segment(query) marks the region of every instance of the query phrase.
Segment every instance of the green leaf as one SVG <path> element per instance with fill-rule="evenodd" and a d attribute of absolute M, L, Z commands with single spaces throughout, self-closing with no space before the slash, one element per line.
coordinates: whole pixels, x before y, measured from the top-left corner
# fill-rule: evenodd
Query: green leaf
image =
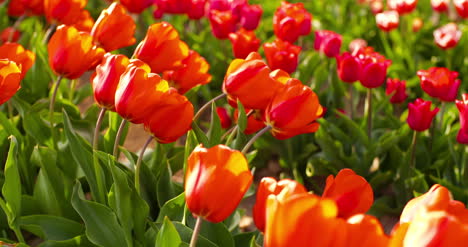
<path fill-rule="evenodd" d="M 233 236 L 233 238 L 235 242 L 235 246 L 238 247 L 242 247 L 251 246 L 252 240 L 253 240 L 255 244 L 255 240 L 256 232 L 244 232 L 246 233 L 241 233 Z"/>
<path fill-rule="evenodd" d="M 234 247 L 234 241 L 232 235 L 224 224 L 225 223 L 219 223 L 215 224 L 210 222 L 204 221 L 201 228 L 200 233 L 200 234 L 206 238 L 219 246 L 228 247 Z"/>
<path fill-rule="evenodd" d="M 4 171 L 5 180 L 2 189 L 2 193 L 6 203 L 6 208 L 3 209 L 7 215 L 8 219 L 8 223 L 12 228 L 16 228 L 17 223 L 16 220 L 20 216 L 21 212 L 21 196 L 22 192 L 21 187 L 21 182 L 17 162 L 17 147 L 18 143 L 15 137 L 11 135 L 10 140 L 10 146 L 5 166 Z"/>
<path fill-rule="evenodd" d="M 245 109 L 240 101 L 238 99 L 237 103 L 238 107 L 238 117 L 237 124 L 239 127 L 240 132 L 242 132 L 246 129 L 247 125 L 247 118 Z"/>
<path fill-rule="evenodd" d="M 40 101 L 32 106 L 27 103 L 27 102 L 16 96 L 12 100 L 12 102 L 20 114 L 23 119 L 22 123 L 24 129 L 27 134 L 31 136 L 40 144 L 48 144 L 52 146 L 52 143 L 50 142 L 51 134 L 50 127 L 44 122 L 39 113 L 48 107 L 48 102 Z"/>
<path fill-rule="evenodd" d="M 160 208 L 161 207 L 166 203 L 166 202 L 180 194 L 180 191 L 179 193 L 177 192 L 173 182 L 172 181 L 172 172 L 170 167 L 167 163 L 166 165 L 165 163 L 166 169 L 163 169 L 163 171 L 158 181 L 157 188 L 157 200 Z"/>
<path fill-rule="evenodd" d="M 173 222 L 173 223 L 179 234 L 179 235 L 183 242 L 188 243 L 190 242 L 192 234 L 193 234 L 193 230 L 190 228 L 181 223 L 177 222 Z M 206 237 L 199 235 L 196 247 L 220 247 L 214 243 L 206 238 Z M 220 245 L 222 246 L 224 247 L 224 245 Z"/>
<path fill-rule="evenodd" d="M 114 112 L 108 111 L 109 119 L 109 127 L 104 136 L 104 149 L 109 153 L 113 152 L 113 148 L 116 136 L 118 129 L 119 128 L 122 121 L 124 121 L 118 114 Z M 123 132 L 121 137 L 120 144 L 122 144 L 125 139 L 128 129 L 129 124 L 126 124 L 126 125 Z"/>
<path fill-rule="evenodd" d="M 22 135 L 19 131 L 11 122 L 5 115 L 4 113 L 0 111 L 0 126 L 4 129 L 5 129 L 9 136 L 10 135 L 14 135 L 17 140 L 16 142 L 22 143 Z"/>
<path fill-rule="evenodd" d="M 220 143 L 221 141 L 222 133 L 222 129 L 220 120 L 216 110 L 216 104 L 214 101 L 212 104 L 211 111 L 211 115 L 210 128 L 209 128 L 207 136 L 210 141 L 210 146 L 206 148 L 208 148 L 214 146 Z"/>
<path fill-rule="evenodd" d="M 114 212 L 105 205 L 90 201 L 85 200 L 81 187 L 81 183 L 77 182 L 74 187 L 73 194 L 71 200 L 74 208 L 78 212 L 85 223 L 86 227 L 86 235 L 92 243 L 106 247 L 121 246 L 130 246 L 132 245 L 126 242 L 124 230 L 122 229 Z"/>
<path fill-rule="evenodd" d="M 204 143 L 202 144 L 206 147 L 208 147 L 210 146 L 210 142 L 208 138 L 204 132 L 200 128 L 195 121 L 194 123 L 193 121 L 192 126 L 192 130 L 195 134 L 199 143 Z"/>
<path fill-rule="evenodd" d="M 182 241 L 176 229 L 170 220 L 166 217 L 162 226 L 156 237 L 155 247 L 178 247 L 181 245 Z"/>
<path fill-rule="evenodd" d="M 173 221 L 182 221 L 184 215 L 185 199 L 185 193 L 181 193 L 181 194 L 174 198 L 173 198 L 165 203 L 162 207 L 159 213 L 158 217 L 156 221 L 158 223 L 162 223 L 165 217 L 167 217 Z"/>
<path fill-rule="evenodd" d="M 39 235 L 46 240 L 53 240 L 60 241 L 69 239 L 84 233 L 84 227 L 79 223 L 62 217 L 50 215 L 32 215 L 28 216 L 24 216 L 19 218 L 19 223 L 23 228 L 27 230 L 36 228 L 43 234 Z"/>
<path fill-rule="evenodd" d="M 56 241 L 50 240 L 43 243 L 38 246 L 40 247 L 96 247 L 96 245 L 92 244 L 86 237 L 85 235 L 81 235 L 71 239 L 63 241 Z"/>

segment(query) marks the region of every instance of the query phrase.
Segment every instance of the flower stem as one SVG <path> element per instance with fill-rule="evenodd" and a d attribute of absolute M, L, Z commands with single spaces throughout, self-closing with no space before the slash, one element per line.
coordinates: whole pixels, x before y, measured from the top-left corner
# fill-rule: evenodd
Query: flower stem
<path fill-rule="evenodd" d="M 440 114 L 438 114 L 439 116 L 439 120 L 437 126 L 437 127 L 443 134 L 444 130 L 442 129 L 443 127 L 443 121 L 446 109 L 446 103 L 442 101 L 441 103 L 441 107 Z"/>
<path fill-rule="evenodd" d="M 462 154 L 462 160 L 461 162 L 463 166 L 462 169 L 463 169 L 462 176 L 462 180 L 463 180 L 461 184 L 465 184 L 464 185 L 468 184 L 468 154 L 467 156 L 468 150 L 468 145 L 465 145 L 465 148 L 463 153 Z"/>
<path fill-rule="evenodd" d="M 119 127 L 115 138 L 113 150 L 113 156 L 117 159 L 119 143 L 120 143 L 121 136 L 125 127 L 127 123 L 127 120 L 125 119 L 123 119 Z"/>
<path fill-rule="evenodd" d="M 94 133 L 93 142 L 93 149 L 97 150 L 98 148 L 99 132 L 104 116 L 106 112 L 106 108 L 101 108 L 100 112 L 97 119 Z"/>
<path fill-rule="evenodd" d="M 417 131 L 413 131 L 413 136 L 411 146 L 411 151 L 410 164 L 410 169 L 414 169 L 415 167 L 415 157 L 416 151 L 417 137 L 418 133 Z"/>
<path fill-rule="evenodd" d="M 96 124 L 93 140 L 93 157 L 95 173 L 97 186 L 98 186 L 98 196 L 97 201 L 101 202 L 105 202 L 105 196 L 104 185 L 101 178 L 101 169 L 97 155 L 99 139 L 99 131 L 104 117 L 106 112 L 106 108 L 101 108 Z"/>
<path fill-rule="evenodd" d="M 8 42 L 12 42 L 13 40 L 14 35 L 20 24 L 25 18 L 27 16 L 24 14 L 17 19 L 12 27 L 12 29 L 10 33 L 9 34 L 8 38 Z"/>
<path fill-rule="evenodd" d="M 56 134 L 54 128 L 54 109 L 56 98 L 57 93 L 61 82 L 63 77 L 60 75 L 59 75 L 56 80 L 52 87 L 53 93 L 50 100 L 49 107 L 49 122 L 50 122 L 52 137 L 53 145 L 57 150 L 57 139 Z"/>
<path fill-rule="evenodd" d="M 135 169 L 135 186 L 136 190 L 139 195 L 141 194 L 140 181 L 140 173 L 142 160 L 145 152 L 148 146 L 153 139 L 155 137 L 151 136 L 150 136 L 144 145 L 140 152 L 140 154 L 137 161 Z"/>
<path fill-rule="evenodd" d="M 193 118 L 193 121 L 196 121 L 203 112 L 214 102 L 225 97 L 226 95 L 227 94 L 223 93 L 214 98 L 209 101 L 200 108 Z"/>
<path fill-rule="evenodd" d="M 47 30 L 45 34 L 42 42 L 43 44 L 47 44 L 49 41 L 55 30 L 57 26 L 55 23 L 53 24 L 51 24 Z"/>
<path fill-rule="evenodd" d="M 196 244 L 203 220 L 201 217 L 197 217 L 197 219 L 191 239 L 189 247 L 195 247 L 196 245 Z"/>
<path fill-rule="evenodd" d="M 365 107 L 365 114 L 367 117 L 367 133 L 369 140 L 371 140 L 372 122 L 372 92 L 370 88 L 368 88 L 367 93 L 367 95 Z"/>
<path fill-rule="evenodd" d="M 270 125 L 268 125 L 254 135 L 244 147 L 242 150 L 242 153 L 245 154 L 247 153 L 249 149 L 257 139 L 265 133 L 269 131 L 273 127 Z"/>

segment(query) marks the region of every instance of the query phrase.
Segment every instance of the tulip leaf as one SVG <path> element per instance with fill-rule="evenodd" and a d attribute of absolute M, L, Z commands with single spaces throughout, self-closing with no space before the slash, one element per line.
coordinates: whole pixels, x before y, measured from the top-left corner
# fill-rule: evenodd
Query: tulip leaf
<path fill-rule="evenodd" d="M 210 141 L 210 146 L 205 148 L 208 148 L 216 145 L 220 143 L 221 141 L 222 133 L 222 129 L 220 120 L 216 110 L 216 104 L 217 103 L 213 102 L 211 108 L 211 115 L 210 128 L 209 128 L 207 136 Z"/>
<path fill-rule="evenodd" d="M 39 114 L 40 111 L 47 108 L 47 103 L 41 101 L 38 103 L 36 103 L 34 108 L 25 101 L 20 98 L 16 96 L 12 98 L 12 102 L 15 107 L 18 111 L 23 119 L 22 123 L 24 128 L 25 132 L 36 140 L 40 144 L 45 144 L 49 141 L 50 145 L 50 139 L 51 133 L 50 128 L 41 118 Z"/>
<path fill-rule="evenodd" d="M 190 243 L 191 237 L 193 233 L 193 229 L 179 222 L 172 222 L 177 230 L 182 241 L 186 243 Z M 213 242 L 202 235 L 199 235 L 198 238 L 197 245 L 195 246 L 200 247 L 224 247 L 224 245 L 218 245 Z M 202 224 L 201 228 L 203 229 L 203 228 L 205 224 Z"/>
<path fill-rule="evenodd" d="M 185 193 L 181 193 L 181 194 L 176 197 L 175 197 L 168 201 L 162 206 L 157 219 L 156 222 L 158 223 L 162 223 L 165 217 L 167 217 L 173 221 L 182 221 L 184 215 L 185 199 Z"/>
<path fill-rule="evenodd" d="M 178 247 L 181 245 L 182 241 L 175 227 L 170 220 L 166 217 L 165 216 L 162 226 L 159 231 L 156 238 L 155 247 Z"/>
<path fill-rule="evenodd" d="M 105 205 L 90 201 L 85 200 L 84 197 L 80 182 L 77 182 L 74 187 L 73 194 L 71 200 L 73 206 L 80 215 L 86 226 L 86 235 L 90 241 L 98 245 L 105 246 L 132 246 L 126 241 L 124 231 L 118 222 L 116 214 L 109 208 Z"/>
<path fill-rule="evenodd" d="M 204 221 L 199 234 L 205 237 L 209 240 L 216 244 L 216 245 L 224 247 L 234 247 L 234 240 L 231 234 L 224 223 L 219 223 L 215 224 L 210 222 Z"/>
<path fill-rule="evenodd" d="M 199 143 L 196 138 L 195 134 L 192 130 L 187 133 L 187 138 L 185 146 L 184 155 L 184 166 L 183 164 L 184 172 L 185 172 L 187 164 L 187 160 L 189 156 L 195 148 Z"/>
<path fill-rule="evenodd" d="M 194 123 L 193 121 L 192 125 L 192 129 L 194 132 L 197 138 L 199 143 L 202 143 L 205 147 L 209 147 L 210 146 L 210 142 L 208 138 L 204 132 L 200 128 L 195 121 Z"/>
<path fill-rule="evenodd" d="M 108 111 L 109 119 L 109 127 L 106 132 L 103 139 L 104 139 L 104 149 L 108 152 L 113 152 L 114 144 L 117 132 L 123 120 L 118 114 L 114 112 Z M 119 145 L 122 145 L 124 141 L 129 128 L 129 124 L 127 123 L 122 134 Z"/>
<path fill-rule="evenodd" d="M 41 234 L 39 236 L 47 240 L 52 240 L 61 241 L 69 239 L 84 233 L 84 229 L 83 225 L 77 222 L 62 217 L 50 215 L 30 215 L 28 216 L 23 216 L 19 218 L 19 224 L 25 229 L 29 231 L 34 232 L 32 229 L 37 228 Z"/>
<path fill-rule="evenodd" d="M 96 245 L 95 245 L 89 241 L 85 235 L 81 235 L 67 240 L 62 241 L 48 240 L 38 246 L 40 247 L 96 247 Z"/>
<path fill-rule="evenodd" d="M 0 122 L 1 126 L 8 134 L 9 135 L 15 136 L 16 139 L 19 144 L 23 143 L 22 142 L 22 135 L 19 131 L 5 115 L 4 113 L 0 111 Z"/>
<path fill-rule="evenodd" d="M 22 188 L 20 176 L 18 169 L 17 158 L 18 146 L 18 142 L 14 136 L 10 136 L 10 147 L 8 153 L 7 159 L 4 170 L 5 181 L 4 181 L 2 189 L 3 198 L 5 199 L 5 203 L 0 197 L 2 207 L 8 218 L 8 223 L 10 227 L 16 229 L 17 227 L 17 219 L 21 214 L 21 202 Z"/>
<path fill-rule="evenodd" d="M 166 202 L 180 194 L 182 191 L 182 189 L 176 187 L 174 183 L 173 181 L 172 183 L 172 171 L 169 164 L 164 164 L 165 168 L 162 172 L 157 183 L 157 199 L 159 207 L 162 207 Z"/>
<path fill-rule="evenodd" d="M 235 242 L 235 246 L 238 247 L 251 246 L 251 242 L 253 239 L 255 243 L 255 239 L 256 233 L 254 232 L 245 232 L 243 233 L 237 234 L 233 236 L 234 242 Z"/>
<path fill-rule="evenodd" d="M 240 127 L 238 128 L 242 133 L 247 127 L 247 117 L 246 112 L 244 107 L 240 101 L 240 100 L 237 101 L 238 111 L 237 125 Z"/>

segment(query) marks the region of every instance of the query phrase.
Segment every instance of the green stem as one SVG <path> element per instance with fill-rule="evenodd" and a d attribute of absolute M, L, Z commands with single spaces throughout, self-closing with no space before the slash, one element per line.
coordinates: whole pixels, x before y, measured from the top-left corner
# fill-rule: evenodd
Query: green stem
<path fill-rule="evenodd" d="M 465 145 L 464 151 L 462 155 L 462 162 L 461 160 L 463 172 L 462 173 L 462 184 L 468 184 L 468 154 L 467 156 L 468 150 L 468 145 Z"/>
<path fill-rule="evenodd" d="M 411 146 L 411 150 L 410 165 L 409 163 L 410 169 L 414 169 L 415 167 L 415 157 L 416 151 L 417 137 L 418 133 L 417 131 L 413 131 L 413 136 Z"/>
<path fill-rule="evenodd" d="M 75 87 L 76 89 L 76 82 L 77 80 L 75 79 L 71 81 L 70 89 L 69 94 L 69 101 L 72 102 L 73 102 Z"/>
<path fill-rule="evenodd" d="M 191 239 L 189 247 L 196 247 L 196 244 L 203 220 L 201 217 L 197 217 L 197 219 L 193 233 Z"/>
<path fill-rule="evenodd" d="M 104 184 L 102 180 L 102 176 L 101 175 L 102 173 L 97 154 L 98 148 L 99 138 L 99 134 L 100 128 L 106 112 L 106 108 L 101 108 L 96 124 L 93 140 L 93 157 L 95 174 L 96 178 L 96 182 L 98 187 L 98 193 L 97 198 L 96 198 L 98 202 L 105 202 L 105 195 Z"/>
<path fill-rule="evenodd" d="M 196 121 L 199 117 L 207 108 L 211 106 L 212 103 L 216 101 L 225 97 L 226 97 L 227 94 L 223 93 L 214 98 L 209 101 L 200 108 L 193 118 L 193 121 Z"/>
<path fill-rule="evenodd" d="M 113 150 L 113 155 L 117 160 L 118 156 L 117 158 L 118 153 L 118 149 L 121 137 L 125 127 L 127 123 L 127 120 L 125 119 L 123 119 L 119 127 L 115 138 Z"/>
<path fill-rule="evenodd" d="M 150 136 L 144 145 L 140 152 L 140 154 L 137 161 L 135 171 L 135 187 L 138 194 L 141 195 L 140 180 L 140 173 L 142 160 L 145 152 L 148 146 L 153 139 L 155 137 L 151 136 Z"/>
<path fill-rule="evenodd" d="M 21 230 L 16 227 L 12 227 L 10 226 L 13 231 L 14 231 L 16 236 L 20 243 L 26 243 L 22 234 Z M 7 216 L 11 214 L 7 213 L 11 211 L 10 210 L 7 206 L 6 202 L 0 197 L 0 206 L 2 209 L 7 215 Z M 12 219 L 8 219 L 9 221 Z"/>
<path fill-rule="evenodd" d="M 444 132 L 442 128 L 443 128 L 443 119 L 445 114 L 446 108 L 446 103 L 444 102 L 441 103 L 441 108 L 439 116 L 439 120 L 437 126 L 437 127 L 442 133 Z"/>
<path fill-rule="evenodd" d="M 49 120 L 51 129 L 53 145 L 56 150 L 57 148 L 57 139 L 54 127 L 54 109 L 57 93 L 61 82 L 63 77 L 61 76 L 63 75 L 59 75 L 56 80 L 52 87 L 53 92 L 50 100 L 49 109 Z"/>
<path fill-rule="evenodd" d="M 12 119 L 14 115 L 13 108 L 12 104 L 10 100 L 8 100 L 7 103 L 8 116 L 10 120 L 12 123 L 13 125 L 13 121 Z"/>
<path fill-rule="evenodd" d="M 19 241 L 19 242 L 24 244 L 26 243 L 21 231 L 21 230 L 15 227 L 13 230 Z"/>
<path fill-rule="evenodd" d="M 49 41 L 55 30 L 57 26 L 55 23 L 53 24 L 51 24 L 47 30 L 45 34 L 42 42 L 43 44 L 47 44 Z"/>
<path fill-rule="evenodd" d="M 265 133 L 269 131 L 273 127 L 270 125 L 268 125 L 254 135 L 244 147 L 241 152 L 244 154 L 246 154 L 247 153 L 249 149 L 257 139 Z"/>
<path fill-rule="evenodd" d="M 93 149 L 98 150 L 98 144 L 100 128 L 102 124 L 103 120 L 104 117 L 107 109 L 105 108 L 101 108 L 100 112 L 97 119 L 94 133 L 93 142 Z"/>
<path fill-rule="evenodd" d="M 369 140 L 371 140 L 372 122 L 372 92 L 370 88 L 368 88 L 367 91 L 367 95 L 365 107 L 365 116 L 367 116 L 367 133 Z"/>
<path fill-rule="evenodd" d="M 350 114 L 350 119 L 353 119 L 354 117 L 354 98 L 353 100 L 354 96 L 354 86 L 353 84 L 349 84 L 349 98 Z"/>
<path fill-rule="evenodd" d="M 8 37 L 8 42 L 12 42 L 14 35 L 20 24 L 25 18 L 27 16 L 24 14 L 17 19 L 12 27 L 12 29 Z"/>

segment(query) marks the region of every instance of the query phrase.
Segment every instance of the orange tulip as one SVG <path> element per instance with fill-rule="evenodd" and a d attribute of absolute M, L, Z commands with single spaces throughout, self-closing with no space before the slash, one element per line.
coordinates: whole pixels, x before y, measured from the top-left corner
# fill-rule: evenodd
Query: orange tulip
<path fill-rule="evenodd" d="M 24 49 L 24 47 L 19 44 L 15 43 L 6 43 L 1 46 L 0 47 L 0 59 L 8 59 L 15 62 L 16 64 L 20 65 L 21 71 L 21 78 L 22 80 L 25 76 L 28 70 L 31 68 L 35 61 L 35 54 L 31 51 Z"/>
<path fill-rule="evenodd" d="M 265 109 L 275 94 L 283 85 L 279 82 L 273 79 L 270 75 L 271 71 L 264 61 L 263 61 L 258 53 L 253 52 L 245 59 L 237 59 L 233 60 L 227 70 L 223 85 L 223 92 L 227 94 L 230 103 L 236 106 L 237 99 L 239 99 L 245 108 L 254 109 Z"/>
<path fill-rule="evenodd" d="M 345 218 L 351 217 L 353 215 L 367 212 L 372 205 L 373 201 L 373 192 L 371 187 L 364 178 L 356 174 L 350 169 L 342 169 L 335 178 L 331 174 L 326 181 L 326 186 L 324 191 L 322 197 L 335 200 L 339 209 L 339 216 Z"/>
<path fill-rule="evenodd" d="M 87 4 L 87 0 L 44 0 L 44 9 L 45 15 L 49 23 L 57 22 L 68 25 L 72 25 L 79 21 L 82 14 L 81 12 Z"/>
<path fill-rule="evenodd" d="M 263 44 L 263 50 L 264 48 L 266 58 L 271 69 L 281 69 L 289 73 L 293 73 L 297 68 L 298 64 L 299 54 L 302 49 L 300 46 L 296 46 L 286 41 L 279 39 L 277 39 L 272 42 Z"/>
<path fill-rule="evenodd" d="M 93 68 L 100 63 L 105 51 L 101 48 L 94 46 L 92 42 L 92 37 L 86 33 L 80 32 L 74 27 L 62 25 L 57 28 L 57 30 L 51 38 L 48 44 L 49 63 L 54 72 L 69 79 L 75 79 L 80 77 L 86 71 Z"/>
<path fill-rule="evenodd" d="M 21 73 L 21 66 L 19 66 L 13 61 L 6 59 L 0 59 L 0 105 L 4 104 L 7 101 L 20 89 Z"/>
<path fill-rule="evenodd" d="M 195 86 L 207 84 L 211 81 L 212 77 L 208 72 L 210 68 L 209 64 L 203 57 L 199 55 L 196 51 L 190 50 L 189 56 L 182 61 L 183 66 L 179 69 L 175 70 L 165 71 L 163 77 L 171 83 L 177 89 L 180 94 L 184 94 Z"/>
<path fill-rule="evenodd" d="M 163 93 L 168 91 L 169 87 L 167 81 L 163 80 L 160 76 L 154 73 L 150 73 L 151 70 L 149 66 L 140 60 L 135 59 L 130 61 L 130 63 L 124 73 L 121 75 L 119 84 L 116 91 L 115 98 L 115 108 L 117 113 L 122 117 L 133 123 L 138 124 L 143 123 L 145 119 L 158 103 L 161 100 Z"/>
<path fill-rule="evenodd" d="M 191 129 L 192 120 L 194 116 L 194 109 L 192 103 L 184 96 L 179 94 L 175 88 L 170 88 L 167 92 L 163 94 L 159 102 L 147 116 L 144 122 L 145 129 L 152 133 L 152 134 L 159 143 L 169 143 L 174 142 Z"/>
<path fill-rule="evenodd" d="M 91 33 L 96 43 L 103 47 L 107 51 L 112 51 L 124 47 L 132 45 L 137 41 L 134 37 L 136 26 L 134 21 L 121 4 L 115 2 L 108 7 L 109 8 L 103 10 L 100 15 L 98 19 L 92 29 Z"/>
<path fill-rule="evenodd" d="M 76 23 L 73 24 L 74 27 L 78 30 L 82 32 L 86 32 L 87 33 L 91 32 L 92 29 L 95 22 L 94 21 L 89 12 L 90 11 L 84 10 L 82 10 L 79 18 Z"/>
<path fill-rule="evenodd" d="M 312 194 L 303 193 L 303 194 L 294 195 L 283 201 L 272 195 L 267 199 L 266 222 L 264 241 L 264 247 L 280 247 L 291 246 L 298 247 L 321 246 L 345 246 L 343 242 L 344 238 L 340 234 L 345 226 L 344 221 L 336 218 L 338 210 L 334 200 L 324 199 Z"/>
<path fill-rule="evenodd" d="M 109 53 L 105 54 L 101 64 L 96 67 L 96 71 L 93 75 L 91 79 L 92 84 L 94 93 L 94 97 L 97 104 L 102 107 L 106 108 L 110 110 L 115 111 L 115 96 L 116 92 L 121 76 L 125 71 L 130 62 L 126 56 L 122 55 L 113 55 Z"/>
<path fill-rule="evenodd" d="M 206 220 L 215 223 L 225 220 L 236 208 L 252 182 L 253 176 L 249 170 L 247 161 L 244 155 L 239 151 L 231 149 L 224 145 L 217 145 L 211 148 L 205 148 L 200 144 L 188 157 L 187 168 L 185 176 L 185 192 L 187 207 L 193 214 Z"/>
<path fill-rule="evenodd" d="M 268 177 L 264 177 L 260 182 L 258 186 L 255 204 L 253 208 L 253 216 L 255 224 L 260 231 L 263 232 L 265 231 L 265 226 L 266 206 L 267 198 L 271 195 L 281 198 L 280 200 L 285 200 L 289 197 L 296 194 L 307 193 L 307 191 L 304 186 L 296 181 L 288 179 L 284 179 L 277 182 L 274 178 Z"/>
<path fill-rule="evenodd" d="M 162 22 L 151 25 L 144 40 L 139 44 L 135 51 L 134 56 L 139 59 L 147 63 L 151 68 L 153 73 L 161 73 L 166 70 L 174 70 L 183 66 L 182 60 L 186 58 L 189 54 L 189 48 L 184 42 L 179 39 L 179 35 L 177 31 L 173 26 L 166 22 Z"/>
<path fill-rule="evenodd" d="M 293 78 L 289 78 L 284 75 L 277 75 L 276 78 L 281 81 L 287 80 L 285 88 L 277 93 L 272 100 L 265 111 L 265 115 L 266 123 L 272 127 L 272 135 L 276 138 L 281 140 L 305 133 L 311 133 L 317 131 L 320 125 L 315 121 L 322 116 L 323 109 L 316 94 L 309 87 L 305 86 L 298 80 Z"/>
<path fill-rule="evenodd" d="M 234 55 L 237 58 L 245 59 L 251 52 L 257 52 L 260 46 L 260 39 L 258 39 L 253 31 L 249 31 L 243 28 L 242 28 L 237 31 L 237 32 L 229 34 L 229 38 L 231 42 Z"/>
<path fill-rule="evenodd" d="M 121 4 L 124 6 L 132 13 L 140 14 L 142 12 L 153 4 L 153 0 L 120 0 Z"/>
<path fill-rule="evenodd" d="M 358 214 L 347 219 L 347 228 L 346 226 L 347 235 L 346 246 L 363 247 L 384 247 L 388 246 L 390 239 L 385 233 L 379 221 L 376 217 L 368 215 Z"/>

